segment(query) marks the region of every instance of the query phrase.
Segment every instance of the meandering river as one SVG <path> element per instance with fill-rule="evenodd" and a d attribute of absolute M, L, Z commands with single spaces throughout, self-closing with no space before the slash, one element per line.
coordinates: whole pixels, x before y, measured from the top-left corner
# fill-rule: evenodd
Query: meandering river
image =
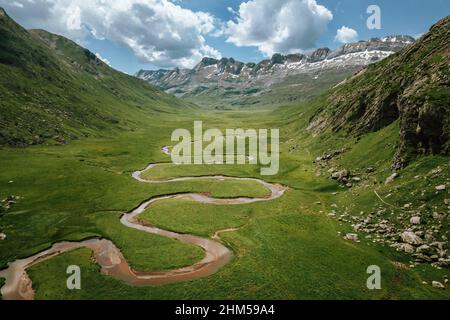
<path fill-rule="evenodd" d="M 142 178 L 143 173 L 153 169 L 160 164 L 156 163 L 148 166 L 143 170 L 137 171 L 132 174 L 133 178 L 143 183 L 150 183 L 155 184 L 208 179 L 221 181 L 225 180 L 252 181 L 262 184 L 271 192 L 269 196 L 262 198 L 246 198 L 218 199 L 196 193 L 154 197 L 130 212 L 122 215 L 120 221 L 124 226 L 144 232 L 169 238 L 200 247 L 206 252 L 202 260 L 190 266 L 178 269 L 159 272 L 140 272 L 131 268 L 119 249 L 111 241 L 104 239 L 90 239 L 78 242 L 61 242 L 54 244 L 51 248 L 24 259 L 17 260 L 9 264 L 7 269 L 0 271 L 0 277 L 5 278 L 6 282 L 1 291 L 4 300 L 34 300 L 34 291 L 32 287 L 32 282 L 27 273 L 27 269 L 41 262 L 70 251 L 80 248 L 87 248 L 93 251 L 96 261 L 101 267 L 102 274 L 110 276 L 136 286 L 152 286 L 179 282 L 197 279 L 209 276 L 215 273 L 232 259 L 232 251 L 219 242 L 221 232 L 234 232 L 238 229 L 230 229 L 217 231 L 212 239 L 199 237 L 194 235 L 176 233 L 147 225 L 136 218 L 142 213 L 157 202 L 169 199 L 191 199 L 200 203 L 219 205 L 235 205 L 252 203 L 264 201 L 270 201 L 281 197 L 288 188 L 278 184 L 273 184 L 259 179 L 230 177 L 217 175 L 217 176 L 186 177 L 162 180 L 150 180 Z M 165 154 L 170 155 L 169 147 L 164 147 L 161 151 Z"/>

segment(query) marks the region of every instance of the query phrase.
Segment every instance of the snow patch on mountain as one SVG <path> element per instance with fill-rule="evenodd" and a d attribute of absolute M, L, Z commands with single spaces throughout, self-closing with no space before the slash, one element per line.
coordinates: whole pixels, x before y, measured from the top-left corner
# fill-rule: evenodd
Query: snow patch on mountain
<path fill-rule="evenodd" d="M 219 60 L 211 58 L 205 58 L 192 69 L 157 70 L 153 71 L 140 70 L 136 76 L 178 96 L 193 96 L 203 94 L 209 90 L 246 90 L 258 88 L 266 89 L 281 82 L 289 76 L 295 75 L 308 74 L 314 79 L 319 78 L 318 72 L 322 76 L 328 72 L 335 72 L 356 71 L 372 63 L 382 60 L 415 42 L 414 38 L 407 36 L 389 36 L 381 38 L 373 38 L 369 40 L 346 44 L 333 51 L 328 48 L 320 48 L 312 52 L 304 54 L 291 54 L 287 55 L 275 54 L 270 58 L 257 63 L 243 63 L 230 58 L 223 58 Z"/>

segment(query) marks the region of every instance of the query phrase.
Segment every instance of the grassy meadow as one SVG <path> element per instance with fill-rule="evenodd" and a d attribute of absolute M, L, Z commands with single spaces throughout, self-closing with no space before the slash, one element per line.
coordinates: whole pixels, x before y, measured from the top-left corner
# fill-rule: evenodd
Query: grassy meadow
<path fill-rule="evenodd" d="M 119 223 L 120 214 L 131 210 L 145 200 L 160 195 L 192 192 L 207 193 L 215 197 L 264 196 L 269 192 L 259 184 L 246 181 L 216 181 L 200 180 L 159 184 L 144 184 L 131 179 L 132 172 L 154 162 L 166 162 L 143 175 L 153 179 L 220 174 L 232 176 L 261 178 L 286 185 L 291 189 L 281 198 L 273 201 L 242 205 L 220 206 L 200 204 L 187 200 L 169 200 L 155 204 L 141 216 L 145 221 L 168 230 L 210 237 L 217 231 L 232 228 L 239 230 L 220 234 L 221 241 L 235 252 L 233 260 L 216 274 L 205 279 L 157 287 L 133 287 L 101 274 L 88 249 L 81 249 L 53 258 L 29 269 L 37 299 L 432 299 L 448 299 L 449 292 L 422 285 L 423 281 L 440 280 L 447 272 L 427 265 L 408 269 L 410 258 L 386 246 L 379 245 L 363 237 L 360 243 L 345 241 L 343 235 L 352 230 L 350 224 L 329 217 L 329 212 L 345 207 L 356 214 L 379 204 L 372 186 L 357 194 L 341 187 L 324 175 L 319 176 L 312 159 L 328 148 L 339 146 L 341 137 L 328 137 L 327 144 L 312 136 L 304 136 L 302 122 L 314 109 L 314 103 L 300 106 L 229 111 L 193 111 L 177 118 L 172 115 L 140 120 L 145 124 L 133 131 L 104 133 L 104 137 L 78 140 L 64 146 L 42 146 L 19 149 L 4 148 L 0 153 L 0 198 L 15 195 L 19 199 L 0 220 L 0 228 L 8 237 L 0 243 L 0 264 L 3 268 L 10 261 L 36 253 L 61 240 L 79 240 L 91 237 L 109 238 L 120 248 L 132 267 L 142 271 L 160 271 L 189 265 L 203 257 L 203 250 L 168 239 L 129 229 Z M 171 145 L 170 136 L 174 128 L 192 129 L 194 120 L 203 120 L 205 127 L 234 128 L 280 128 L 282 137 L 280 173 L 271 177 L 260 177 L 258 166 L 176 166 L 169 164 L 170 158 L 161 152 L 161 146 Z M 340 160 L 344 165 L 365 167 L 370 164 L 378 168 L 375 177 L 384 178 L 392 151 L 385 146 L 390 143 L 391 133 L 383 131 L 358 141 L 344 140 L 353 150 Z M 82 291 L 66 290 L 66 267 L 73 263 L 82 268 Z M 382 271 L 382 290 L 368 291 L 366 268 L 371 265 L 379 265 Z M 404 175 L 409 184 L 412 173 L 428 172 L 433 165 L 449 160 L 425 158 Z M 390 200 L 399 204 L 408 196 L 406 190 Z M 395 125 L 385 130 L 397 130 Z M 405 183 L 403 177 L 395 183 Z"/>

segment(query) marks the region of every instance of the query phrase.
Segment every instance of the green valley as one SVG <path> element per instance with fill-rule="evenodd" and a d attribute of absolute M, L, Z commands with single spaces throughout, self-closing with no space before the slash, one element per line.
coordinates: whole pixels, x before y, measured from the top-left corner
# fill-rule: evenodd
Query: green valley
<path fill-rule="evenodd" d="M 311 96 L 290 103 L 284 94 L 293 87 L 284 87 L 256 103 L 228 104 L 216 97 L 179 99 L 137 78 L 118 72 L 70 40 L 41 30 L 26 31 L 0 10 L 0 210 L 0 284 L 0 288 L 6 288 L 1 272 L 11 263 L 44 252 L 57 243 L 104 239 L 112 242 L 135 273 L 161 273 L 194 265 L 211 253 L 202 247 L 178 239 L 127 227 L 122 219 L 149 200 L 158 199 L 128 223 L 213 241 L 230 251 L 230 259 L 211 275 L 160 285 L 134 285 L 105 273 L 93 250 L 83 247 L 56 253 L 26 268 L 32 286 L 33 298 L 39 300 L 248 299 L 305 300 L 328 299 L 349 300 L 448 299 L 450 217 L 449 96 L 449 43 L 450 17 L 443 19 L 414 44 L 342 81 L 341 75 L 329 80 L 336 86 L 325 92 L 315 87 Z M 178 128 L 192 129 L 194 121 L 203 121 L 205 128 L 280 128 L 280 171 L 274 176 L 260 176 L 260 165 L 174 165 L 162 148 L 173 145 L 170 134 Z M 82 290 L 68 290 L 66 268 L 75 264 L 82 269 Z M 367 267 L 380 266 L 382 289 L 370 291 L 367 286 Z M 220 201 L 220 205 L 181 197 L 189 194 Z M 136 180 L 135 173 L 150 164 L 158 165 L 141 173 Z M 178 194 L 181 198 L 159 199 Z M 435 282 L 443 283 L 444 288 L 436 287 Z"/>

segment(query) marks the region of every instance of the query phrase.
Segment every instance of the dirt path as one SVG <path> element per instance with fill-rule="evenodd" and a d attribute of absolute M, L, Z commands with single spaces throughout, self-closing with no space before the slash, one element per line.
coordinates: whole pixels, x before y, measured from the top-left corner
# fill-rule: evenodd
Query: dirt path
<path fill-rule="evenodd" d="M 264 201 L 270 201 L 281 197 L 288 188 L 277 184 L 273 184 L 254 178 L 239 178 L 219 176 L 187 177 L 163 180 L 147 180 L 142 178 L 142 174 L 154 168 L 160 164 L 151 164 L 143 170 L 134 172 L 131 176 L 139 182 L 157 184 L 204 179 L 221 180 L 253 181 L 261 184 L 270 190 L 271 194 L 264 198 L 248 198 L 218 199 L 195 193 L 155 197 L 145 202 L 131 212 L 123 214 L 120 220 L 124 226 L 144 232 L 169 238 L 200 247 L 205 251 L 205 257 L 200 261 L 190 266 L 178 269 L 160 272 L 140 272 L 132 269 L 118 248 L 111 241 L 103 239 L 93 239 L 77 242 L 62 242 L 54 244 L 51 248 L 27 258 L 18 260 L 9 264 L 7 269 L 0 271 L 0 276 L 7 280 L 1 291 L 4 300 L 31 300 L 35 298 L 31 280 L 26 271 L 30 267 L 48 259 L 79 248 L 87 248 L 93 251 L 96 260 L 102 269 L 102 273 L 136 286 L 152 286 L 180 282 L 202 278 L 213 274 L 229 262 L 232 257 L 232 252 L 218 241 L 221 232 L 231 232 L 239 229 L 223 230 L 215 234 L 213 239 L 204 238 L 192 235 L 177 233 L 146 225 L 137 219 L 140 214 L 157 202 L 169 199 L 191 199 L 200 203 L 219 205 L 235 205 L 252 203 Z M 169 148 L 165 146 L 161 151 L 165 154 L 170 155 Z"/>

